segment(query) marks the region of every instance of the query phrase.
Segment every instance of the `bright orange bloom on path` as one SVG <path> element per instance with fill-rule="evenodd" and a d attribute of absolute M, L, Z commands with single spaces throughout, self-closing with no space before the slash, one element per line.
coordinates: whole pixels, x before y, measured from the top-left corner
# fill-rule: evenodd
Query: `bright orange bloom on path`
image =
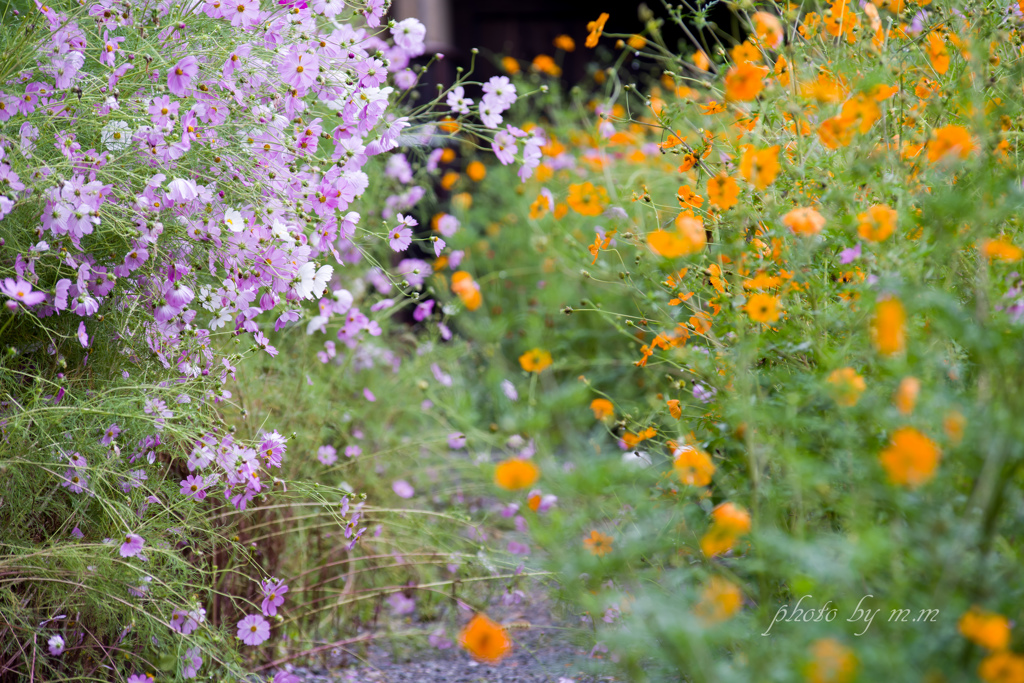
<path fill-rule="evenodd" d="M 512 652 L 512 642 L 508 637 L 503 627 L 480 612 L 462 630 L 459 635 L 459 642 L 475 659 L 492 664 L 497 664 Z"/>
<path fill-rule="evenodd" d="M 495 471 L 495 482 L 498 486 L 507 490 L 520 490 L 533 485 L 539 478 L 540 472 L 538 467 L 531 461 L 518 458 L 512 458 L 498 464 Z"/>

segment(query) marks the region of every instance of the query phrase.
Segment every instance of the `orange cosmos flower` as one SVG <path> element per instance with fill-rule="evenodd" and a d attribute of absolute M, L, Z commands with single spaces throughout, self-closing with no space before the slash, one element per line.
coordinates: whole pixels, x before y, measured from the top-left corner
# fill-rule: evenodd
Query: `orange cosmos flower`
<path fill-rule="evenodd" d="M 859 225 L 858 232 L 863 239 L 875 242 L 883 241 L 895 231 L 898 215 L 897 211 L 885 205 L 876 204 L 870 207 L 866 212 L 858 214 Z"/>
<path fill-rule="evenodd" d="M 623 433 L 622 438 L 623 442 L 630 448 L 634 447 L 643 441 L 654 437 L 657 433 L 656 429 L 649 427 L 636 434 L 627 431 Z"/>
<path fill-rule="evenodd" d="M 791 71 L 788 62 L 784 56 L 779 56 L 776 61 L 774 66 L 773 73 L 776 77 L 780 85 L 784 87 L 789 87 L 791 80 Z"/>
<path fill-rule="evenodd" d="M 753 146 L 747 146 L 741 158 L 740 167 L 740 173 L 747 181 L 752 183 L 759 190 L 764 190 L 774 182 L 780 170 L 778 159 L 780 146 L 776 145 L 765 149 L 756 150 Z"/>
<path fill-rule="evenodd" d="M 703 587 L 700 598 L 694 609 L 695 614 L 703 621 L 708 624 L 720 623 L 730 618 L 742 607 L 742 594 L 740 589 L 730 581 L 717 577 L 712 577 Z"/>
<path fill-rule="evenodd" d="M 904 351 L 906 342 L 905 335 L 906 313 L 902 304 L 897 298 L 890 298 L 878 302 L 871 326 L 872 339 L 876 349 L 881 355 L 892 356 Z"/>
<path fill-rule="evenodd" d="M 530 219 L 534 220 L 538 220 L 547 214 L 550 209 L 550 203 L 547 197 L 540 193 L 535 200 L 530 204 L 529 215 Z"/>
<path fill-rule="evenodd" d="M 920 392 L 920 382 L 917 378 L 911 377 L 906 377 L 901 380 L 893 399 L 895 405 L 901 414 L 908 415 L 913 412 L 915 406 Z"/>
<path fill-rule="evenodd" d="M 856 14 L 853 7 L 844 0 L 834 0 L 829 9 L 825 14 L 824 22 L 826 31 L 836 37 L 846 34 L 848 42 L 853 42 L 855 38 L 853 31 L 855 27 L 859 26 L 859 18 Z"/>
<path fill-rule="evenodd" d="M 513 491 L 523 489 L 533 485 L 539 478 L 539 468 L 531 461 L 518 458 L 511 458 L 498 464 L 495 470 L 494 480 L 496 485 L 504 489 Z"/>
<path fill-rule="evenodd" d="M 698 208 L 702 206 L 704 202 L 704 198 L 700 195 L 696 193 L 687 185 L 681 185 L 677 193 L 677 200 L 683 205 L 695 208 Z"/>
<path fill-rule="evenodd" d="M 458 180 L 460 176 L 460 174 L 454 171 L 448 170 L 443 175 L 440 183 L 443 189 L 450 190 Z"/>
<path fill-rule="evenodd" d="M 710 61 L 706 54 L 702 51 L 697 51 L 692 56 L 695 65 L 699 70 L 707 71 L 710 66 Z"/>
<path fill-rule="evenodd" d="M 779 302 L 777 297 L 771 295 L 766 293 L 755 293 L 750 296 L 745 304 L 744 309 L 752 321 L 766 324 L 774 322 L 778 320 L 780 316 Z"/>
<path fill-rule="evenodd" d="M 804 669 L 808 683 L 850 683 L 855 677 L 858 666 L 858 660 L 850 648 L 831 638 L 824 638 L 816 641 L 810 646 L 811 660 Z"/>
<path fill-rule="evenodd" d="M 751 16 L 755 35 L 762 44 L 770 49 L 776 49 L 782 45 L 784 34 L 780 20 L 776 16 L 766 12 L 758 11 Z"/>
<path fill-rule="evenodd" d="M 730 55 L 733 61 L 737 64 L 741 64 L 748 61 L 756 63 L 760 61 L 761 57 L 761 53 L 756 46 L 748 40 L 735 46 L 730 51 Z"/>
<path fill-rule="evenodd" d="M 828 377 L 828 381 L 833 387 L 834 399 L 840 406 L 851 407 L 855 405 L 866 388 L 866 381 L 850 366 L 833 371 Z"/>
<path fill-rule="evenodd" d="M 1010 626 L 1007 618 L 999 614 L 982 610 L 976 606 L 972 606 L 970 610 L 963 615 L 959 621 L 958 626 L 959 631 L 964 637 L 978 645 L 992 651 L 1001 651 L 1008 648 L 1010 641 Z"/>
<path fill-rule="evenodd" d="M 749 512 L 743 508 L 731 502 L 725 502 L 716 507 L 711 513 L 715 524 L 732 533 L 739 535 L 747 534 L 751 527 L 751 520 Z"/>
<path fill-rule="evenodd" d="M 509 75 L 515 75 L 519 73 L 521 69 L 518 61 L 510 56 L 504 56 L 501 61 L 502 67 Z"/>
<path fill-rule="evenodd" d="M 739 187 L 735 180 L 723 172 L 717 176 L 709 179 L 707 185 L 707 192 L 710 204 L 724 211 L 738 204 Z"/>
<path fill-rule="evenodd" d="M 589 48 L 595 48 L 604 29 L 605 24 L 609 17 L 609 13 L 601 13 L 596 21 L 588 22 L 587 29 L 589 33 L 584 45 Z"/>
<path fill-rule="evenodd" d="M 677 231 L 666 231 L 658 230 L 651 233 L 647 236 L 649 246 L 657 253 L 666 258 L 674 258 L 698 253 L 706 246 L 706 235 L 702 220 L 686 214 L 680 214 L 675 221 Z"/>
<path fill-rule="evenodd" d="M 729 69 L 725 77 L 725 86 L 727 99 L 737 101 L 752 101 L 757 97 L 764 87 L 763 80 L 768 71 L 767 67 L 758 66 L 750 62 L 744 62 Z"/>
<path fill-rule="evenodd" d="M 589 538 L 585 538 L 583 542 L 591 554 L 600 557 L 611 552 L 612 548 L 613 538 L 593 529 Z"/>
<path fill-rule="evenodd" d="M 823 145 L 830 150 L 834 150 L 840 147 L 849 145 L 852 140 L 853 134 L 853 122 L 841 116 L 834 116 L 822 122 L 817 131 L 819 139 Z"/>
<path fill-rule="evenodd" d="M 701 539 L 700 543 L 702 551 L 708 558 L 729 551 L 735 544 L 739 537 L 750 531 L 750 518 L 749 513 L 732 503 L 723 503 L 712 512 L 713 523 L 710 529 Z"/>
<path fill-rule="evenodd" d="M 641 50 L 646 46 L 647 42 L 645 38 L 637 34 L 633 34 L 627 41 L 628 46 L 635 50 Z"/>
<path fill-rule="evenodd" d="M 946 435 L 953 445 L 957 445 L 962 441 L 965 428 L 966 428 L 966 418 L 959 411 L 953 410 L 944 416 L 943 427 Z"/>
<path fill-rule="evenodd" d="M 581 184 L 570 184 L 567 201 L 570 207 L 579 214 L 586 216 L 599 216 L 609 200 L 607 192 L 603 187 L 595 186 L 588 181 Z"/>
<path fill-rule="evenodd" d="M 497 664 L 512 652 L 512 643 L 502 626 L 481 613 L 475 616 L 462 630 L 459 635 L 459 642 L 475 659 L 492 664 Z"/>
<path fill-rule="evenodd" d="M 614 415 L 614 406 L 610 400 L 603 398 L 596 398 L 589 404 L 594 414 L 595 419 L 599 420 L 603 420 L 608 417 Z"/>
<path fill-rule="evenodd" d="M 868 132 L 872 126 L 881 116 L 881 112 L 875 99 L 866 94 L 860 93 L 844 103 L 840 116 L 862 133 Z"/>
<path fill-rule="evenodd" d="M 968 130 L 960 126 L 954 125 L 948 125 L 941 128 L 935 129 L 927 147 L 929 161 L 933 163 L 951 155 L 957 156 L 961 159 L 967 159 L 976 147 Z"/>
<path fill-rule="evenodd" d="M 534 58 L 532 65 L 533 69 L 557 78 L 562 74 L 562 70 L 550 56 L 542 54 Z"/>
<path fill-rule="evenodd" d="M 474 182 L 478 182 L 484 179 L 487 173 L 486 168 L 480 161 L 474 160 L 467 165 L 466 173 Z"/>
<path fill-rule="evenodd" d="M 479 286 L 468 272 L 464 271 L 458 271 L 452 274 L 452 282 L 451 286 L 453 290 L 468 310 L 473 311 L 477 310 L 482 303 L 482 297 Z"/>
<path fill-rule="evenodd" d="M 788 212 L 782 219 L 783 224 L 787 226 L 795 234 L 808 236 L 820 233 L 826 222 L 824 217 L 816 210 L 810 207 L 801 207 Z"/>
<path fill-rule="evenodd" d="M 987 683 L 1024 683 L 1024 658 L 1011 652 L 1005 651 L 990 655 L 983 660 L 979 666 L 978 671 L 979 677 Z"/>
<path fill-rule="evenodd" d="M 551 365 L 553 361 L 551 353 L 538 348 L 534 348 L 526 352 L 519 357 L 519 361 L 523 371 L 539 373 Z"/>
<path fill-rule="evenodd" d="M 683 484 L 696 487 L 708 486 L 716 469 L 707 453 L 692 446 L 684 445 L 675 451 L 675 458 L 673 464 L 673 468 Z"/>
<path fill-rule="evenodd" d="M 1012 262 L 1020 260 L 1024 255 L 1024 249 L 1002 240 L 997 239 L 993 240 L 984 240 L 981 244 L 981 251 L 990 261 L 995 260 L 1000 260 L 1006 262 Z"/>
<path fill-rule="evenodd" d="M 912 487 L 920 486 L 933 478 L 940 456 L 940 452 L 936 444 L 913 427 L 901 427 L 893 433 L 890 444 L 878 457 L 891 483 Z"/>
<path fill-rule="evenodd" d="M 680 419 L 682 415 L 682 411 L 680 401 L 677 399 L 671 399 L 665 402 L 672 417 L 676 419 Z"/>
<path fill-rule="evenodd" d="M 927 55 L 935 72 L 941 75 L 946 73 L 950 64 L 950 59 L 948 49 L 942 35 L 935 31 L 928 33 L 928 40 L 926 48 Z"/>
<path fill-rule="evenodd" d="M 555 47 L 566 52 L 571 52 L 575 50 L 575 43 L 572 37 L 563 34 L 556 37 L 553 42 Z"/>

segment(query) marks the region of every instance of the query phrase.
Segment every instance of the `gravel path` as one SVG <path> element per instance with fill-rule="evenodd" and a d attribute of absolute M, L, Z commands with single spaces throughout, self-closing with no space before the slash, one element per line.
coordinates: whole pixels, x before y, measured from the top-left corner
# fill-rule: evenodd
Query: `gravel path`
<path fill-rule="evenodd" d="M 493 606 L 487 614 L 501 623 L 528 622 L 530 628 L 514 629 L 508 633 L 514 642 L 513 653 L 495 667 L 475 661 L 459 646 L 444 650 L 433 649 L 413 655 L 406 661 L 396 661 L 391 651 L 377 644 L 369 648 L 367 660 L 353 666 L 324 669 L 297 667 L 291 670 L 304 683 L 610 683 L 618 680 L 611 677 L 594 677 L 583 672 L 589 651 L 581 649 L 567 640 L 566 632 L 552 615 L 552 611 L 541 591 L 533 594 L 528 604 L 511 607 Z"/>

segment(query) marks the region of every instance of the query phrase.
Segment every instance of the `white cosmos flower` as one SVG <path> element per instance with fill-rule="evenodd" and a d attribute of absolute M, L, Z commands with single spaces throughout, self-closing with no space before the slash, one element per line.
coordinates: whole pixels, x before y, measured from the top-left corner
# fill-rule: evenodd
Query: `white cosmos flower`
<path fill-rule="evenodd" d="M 226 226 L 234 233 L 238 233 L 244 230 L 246 226 L 244 219 L 240 213 L 240 212 L 234 209 L 228 209 L 225 213 L 223 221 Z"/>
<path fill-rule="evenodd" d="M 118 151 L 127 147 L 131 139 L 131 130 L 129 124 L 124 121 L 112 121 L 101 130 L 101 140 L 103 145 L 108 149 L 112 151 Z"/>

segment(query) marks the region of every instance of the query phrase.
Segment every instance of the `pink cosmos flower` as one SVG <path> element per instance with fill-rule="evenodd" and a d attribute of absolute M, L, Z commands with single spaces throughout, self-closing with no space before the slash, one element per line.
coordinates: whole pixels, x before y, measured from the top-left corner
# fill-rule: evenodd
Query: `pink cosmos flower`
<path fill-rule="evenodd" d="M 412 229 L 401 225 L 391 230 L 389 235 L 390 245 L 393 250 L 397 252 L 405 251 L 410 246 L 412 239 Z"/>
<path fill-rule="evenodd" d="M 395 494 L 404 499 L 410 499 L 415 493 L 414 489 L 406 480 L 397 480 L 393 482 L 392 488 Z"/>
<path fill-rule="evenodd" d="M 392 610 L 394 615 L 399 616 L 409 615 L 415 612 L 416 604 L 414 599 L 406 596 L 402 593 L 394 593 L 388 598 L 388 602 Z"/>
<path fill-rule="evenodd" d="M 167 198 L 177 203 L 188 203 L 195 199 L 199 196 L 199 192 L 198 187 L 195 181 L 177 178 L 171 180 L 168 184 Z"/>
<path fill-rule="evenodd" d="M 325 445 L 318 448 L 317 459 L 323 464 L 327 466 L 334 464 L 337 460 L 337 451 L 332 445 Z"/>
<path fill-rule="evenodd" d="M 0 291 L 14 302 L 19 302 L 27 306 L 34 306 L 46 300 L 46 295 L 42 292 L 33 292 L 31 284 L 21 279 L 6 278 L 0 286 Z"/>
<path fill-rule="evenodd" d="M 101 439 L 101 444 L 108 445 L 118 437 L 121 432 L 120 428 L 116 423 L 112 423 L 105 431 Z"/>
<path fill-rule="evenodd" d="M 446 246 L 446 242 L 442 239 L 433 235 L 432 240 L 434 246 L 435 256 L 440 257 L 441 253 Z"/>
<path fill-rule="evenodd" d="M 198 74 L 198 60 L 193 56 L 187 56 L 179 61 L 177 64 L 168 71 L 167 84 L 171 93 L 179 97 L 187 96 L 192 78 Z"/>
<path fill-rule="evenodd" d="M 200 649 L 197 647 L 186 650 L 185 656 L 182 656 L 182 667 L 181 674 L 183 678 L 188 679 L 196 678 L 199 670 L 202 665 L 203 661 L 200 655 Z"/>
<path fill-rule="evenodd" d="M 285 599 L 283 595 L 288 592 L 289 588 L 282 580 L 271 578 L 262 582 L 262 588 L 264 596 L 261 606 L 264 615 L 269 616 L 275 616 L 277 613 L 277 608 L 284 604 Z"/>
<path fill-rule="evenodd" d="M 65 648 L 65 643 L 63 639 L 60 635 L 55 635 L 51 637 L 47 641 L 49 653 L 53 656 L 58 656 L 62 654 Z"/>
<path fill-rule="evenodd" d="M 260 11 L 259 0 L 231 0 L 225 3 L 224 13 L 226 18 L 230 18 L 231 25 L 235 27 L 243 27 L 250 26 L 258 20 Z"/>
<path fill-rule="evenodd" d="M 319 68 L 319 60 L 315 54 L 304 52 L 297 46 L 292 46 L 289 52 L 284 56 L 279 65 L 279 73 L 283 82 L 299 90 L 303 91 L 315 82 Z"/>
<path fill-rule="evenodd" d="M 79 324 L 77 335 L 77 337 L 81 344 L 83 348 L 88 348 L 89 344 L 89 339 L 85 325 L 84 321 Z"/>
<path fill-rule="evenodd" d="M 126 534 L 124 543 L 120 547 L 120 557 L 132 557 L 138 555 L 141 551 L 145 544 L 144 538 L 134 533 Z"/>
<path fill-rule="evenodd" d="M 256 646 L 267 640 L 270 636 L 270 625 L 261 615 L 248 615 L 237 623 L 237 637 L 242 640 L 244 644 L 251 646 Z"/>
<path fill-rule="evenodd" d="M 204 487 L 203 476 L 190 475 L 180 482 L 180 494 L 191 497 L 196 501 L 201 501 L 206 498 L 207 493 Z"/>

